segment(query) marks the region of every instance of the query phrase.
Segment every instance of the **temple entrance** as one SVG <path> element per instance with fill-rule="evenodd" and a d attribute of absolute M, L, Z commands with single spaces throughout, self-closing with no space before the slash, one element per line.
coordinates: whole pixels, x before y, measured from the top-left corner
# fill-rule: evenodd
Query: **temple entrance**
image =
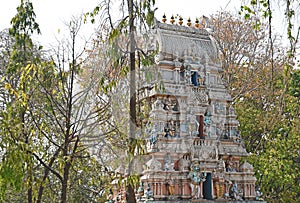
<path fill-rule="evenodd" d="M 212 173 L 207 173 L 206 180 L 207 181 L 203 182 L 203 198 L 208 200 L 212 200 L 213 199 L 212 196 Z"/>

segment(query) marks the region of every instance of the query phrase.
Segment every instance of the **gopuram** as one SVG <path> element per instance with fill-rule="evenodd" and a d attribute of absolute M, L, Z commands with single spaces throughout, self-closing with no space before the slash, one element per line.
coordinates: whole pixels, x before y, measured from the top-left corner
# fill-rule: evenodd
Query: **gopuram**
<path fill-rule="evenodd" d="M 144 82 L 139 91 L 139 100 L 146 100 L 150 105 L 150 123 L 147 127 L 147 152 L 144 156 L 143 168 L 139 170 L 141 183 L 137 191 L 138 200 L 141 202 L 150 200 L 155 201 L 178 201 L 193 202 L 218 199 L 223 201 L 242 200 L 255 200 L 256 196 L 255 187 L 256 178 L 254 177 L 253 166 L 243 159 L 248 155 L 243 144 L 238 128 L 239 123 L 236 118 L 236 112 L 232 105 L 232 99 L 227 90 L 222 79 L 222 70 L 218 55 L 218 51 L 213 39 L 207 29 L 199 27 L 198 21 L 195 25 L 188 24 L 187 26 L 165 23 L 163 18 L 163 22 L 157 22 L 154 30 L 152 44 L 158 44 L 158 51 L 153 71 L 148 70 L 145 74 L 153 74 L 156 81 L 151 83 Z"/>

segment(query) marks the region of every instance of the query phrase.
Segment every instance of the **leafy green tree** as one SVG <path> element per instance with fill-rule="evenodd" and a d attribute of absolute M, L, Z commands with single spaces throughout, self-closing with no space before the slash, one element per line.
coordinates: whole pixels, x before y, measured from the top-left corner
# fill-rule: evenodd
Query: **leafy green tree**
<path fill-rule="evenodd" d="M 295 202 L 299 201 L 299 181 L 297 177 L 299 176 L 299 160 L 295 157 L 299 157 L 299 131 L 297 126 L 299 123 L 299 109 L 299 103 L 296 98 L 286 94 L 285 99 L 285 105 L 284 112 L 280 113 L 281 109 L 281 105 L 279 101 L 275 101 L 272 107 L 267 109 L 257 108 L 256 104 L 253 100 L 243 102 L 243 104 L 238 104 L 239 108 L 239 115 L 241 119 L 241 123 L 242 131 L 250 136 L 257 137 L 256 142 L 248 147 L 255 147 L 250 151 L 252 152 L 250 158 L 256 169 L 256 174 L 260 185 L 267 201 Z M 242 112 L 244 108 L 246 111 Z"/>
<path fill-rule="evenodd" d="M 290 86 L 289 84 L 290 88 L 289 90 L 291 95 L 298 98 L 299 100 L 300 96 L 300 71 L 298 70 L 296 70 L 292 72 Z"/>
<path fill-rule="evenodd" d="M 4 152 L 2 159 L 0 171 L 2 194 L 4 196 L 7 186 L 12 186 L 13 189 L 19 190 L 27 188 L 27 201 L 32 202 L 34 197 L 33 190 L 33 167 L 34 165 L 32 157 L 28 152 L 28 149 L 31 145 L 34 135 L 32 123 L 28 117 L 28 103 L 30 99 L 29 95 L 33 92 L 36 87 L 32 82 L 35 73 L 33 65 L 39 63 L 40 56 L 38 54 L 31 39 L 31 35 L 35 32 L 40 33 L 39 27 L 35 20 L 35 14 L 33 10 L 33 6 L 31 2 L 22 0 L 20 4 L 17 8 L 18 13 L 11 19 L 12 28 L 9 29 L 9 34 L 13 39 L 12 48 L 9 52 L 9 60 L 7 65 L 5 68 L 5 75 L 2 80 L 2 87 L 4 86 L 6 90 L 9 94 L 4 95 L 6 103 L 2 105 L 4 109 L 1 113 L 2 137 L 1 142 L 1 146 Z"/>
<path fill-rule="evenodd" d="M 85 58 L 84 54 L 89 54 L 86 52 L 81 52 L 77 53 L 76 45 L 82 22 L 81 19 L 73 18 L 68 26 L 70 35 L 70 39 L 64 39 L 59 45 L 53 54 L 53 61 L 45 71 L 36 78 L 40 88 L 40 93 L 46 102 L 36 105 L 39 115 L 34 115 L 36 126 L 43 136 L 44 142 L 43 146 L 44 150 L 34 154 L 35 159 L 43 166 L 43 173 L 41 183 L 39 187 L 37 202 L 43 202 L 46 197 L 43 193 L 49 194 L 54 201 L 67 202 L 79 201 L 78 197 L 75 201 L 74 196 L 85 196 L 91 202 L 96 201 L 98 197 L 90 193 L 92 189 L 98 181 L 101 174 L 93 173 L 81 175 L 82 171 L 88 171 L 88 164 L 95 164 L 95 160 L 91 158 L 89 151 L 95 140 L 101 140 L 108 131 L 103 127 L 109 119 L 107 108 L 109 101 L 102 95 L 96 93 L 99 91 L 98 86 L 100 78 L 90 78 L 79 85 L 78 78 L 81 71 L 81 67 L 85 62 Z M 86 185 L 80 182 L 86 182 L 95 183 Z M 79 180 L 78 177 L 87 178 Z M 58 196 L 57 191 L 60 191 Z"/>
<path fill-rule="evenodd" d="M 80 69 L 84 52 L 77 55 L 76 50 L 77 36 L 81 26 L 81 20 L 73 19 L 69 25 L 71 40 L 66 43 L 61 43 L 54 55 L 41 56 L 40 51 L 36 49 L 30 37 L 35 32 L 40 33 L 35 18 L 32 3 L 28 1 L 21 1 L 21 5 L 17 8 L 18 13 L 13 19 L 10 34 L 13 38 L 12 48 L 4 50 L 2 54 L 10 53 L 5 67 L 6 75 L 0 83 L 7 93 L 3 95 L 3 111 L 1 111 L 1 148 L 3 152 L 0 170 L 0 180 L 2 199 L 6 202 L 21 202 L 26 198 L 28 202 L 76 202 L 81 200 L 73 198 L 81 196 L 92 202 L 96 202 L 99 197 L 96 187 L 99 174 L 94 174 L 102 168 L 89 154 L 90 141 L 101 137 L 105 132 L 98 131 L 100 126 L 107 121 L 109 115 L 105 111 L 108 102 L 99 97 L 95 99 L 92 90 L 96 82 L 87 83 L 84 89 L 79 88 L 77 79 Z M 89 166 L 93 166 L 98 169 L 88 174 L 80 175 L 82 171 L 87 171 Z"/>
<path fill-rule="evenodd" d="M 227 14 L 214 16 L 213 24 L 215 29 L 214 36 L 221 50 L 221 58 L 223 63 L 225 79 L 227 79 L 230 93 L 233 95 L 235 108 L 240 122 L 240 126 L 241 134 L 245 141 L 246 148 L 250 154 L 249 160 L 254 166 L 257 178 L 257 183 L 260 187 L 267 201 L 294 202 L 299 201 L 299 161 L 296 157 L 299 157 L 299 131 L 297 126 L 299 123 L 299 102 L 297 96 L 297 86 L 298 82 L 297 71 L 292 75 L 291 79 L 287 80 L 286 70 L 286 63 L 289 59 L 284 53 L 284 48 L 273 39 L 271 46 L 269 42 L 269 35 L 263 31 L 267 28 L 262 23 L 259 30 L 254 30 L 252 26 L 256 21 L 256 18 L 243 19 L 239 19 Z M 256 48 L 252 49 L 247 50 L 247 46 Z M 269 47 L 273 46 L 273 50 Z"/>

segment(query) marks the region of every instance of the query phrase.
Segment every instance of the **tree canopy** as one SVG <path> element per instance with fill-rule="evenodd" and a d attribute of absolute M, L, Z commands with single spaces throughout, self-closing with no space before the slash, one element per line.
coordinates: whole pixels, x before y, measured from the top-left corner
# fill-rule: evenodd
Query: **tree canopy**
<path fill-rule="evenodd" d="M 257 178 L 257 183 L 263 192 L 266 201 L 296 202 L 299 201 L 299 160 L 295 157 L 299 157 L 299 144 L 300 144 L 298 124 L 299 124 L 299 99 L 298 95 L 299 77 L 299 70 L 295 69 L 291 70 L 291 76 L 287 78 L 286 71 L 286 64 L 290 58 L 284 52 L 284 51 L 276 36 L 272 36 L 273 44 L 272 42 L 273 50 L 271 50 L 268 41 L 268 24 L 261 24 L 259 29 L 253 29 L 253 22 L 257 22 L 255 18 L 247 19 L 236 17 L 228 13 L 220 13 L 213 16 L 211 20 L 215 30 L 213 34 L 220 49 L 220 54 L 224 71 L 224 78 L 227 82 L 229 90 L 234 99 L 234 106 L 237 112 L 241 133 L 246 145 L 247 150 L 250 154 L 249 160 L 254 166 Z"/>

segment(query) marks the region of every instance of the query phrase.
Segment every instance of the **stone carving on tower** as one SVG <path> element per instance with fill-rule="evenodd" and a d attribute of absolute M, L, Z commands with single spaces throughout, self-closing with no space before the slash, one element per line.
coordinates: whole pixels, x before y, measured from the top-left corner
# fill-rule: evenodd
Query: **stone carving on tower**
<path fill-rule="evenodd" d="M 145 155 L 144 171 L 142 171 L 140 179 L 143 185 L 153 192 L 153 200 L 196 199 L 208 199 L 206 200 L 229 198 L 255 200 L 255 180 L 253 168 L 248 162 L 241 163 L 241 159 L 248 155 L 241 140 L 238 128 L 239 123 L 236 119 L 236 113 L 231 104 L 232 100 L 221 79 L 222 71 L 216 46 L 210 34 L 204 29 L 194 26 L 185 27 L 180 25 L 157 22 L 153 32 L 152 38 L 158 46 L 158 51 L 155 65 L 145 72 L 152 75 L 153 81 L 142 82 L 139 91 L 139 100 L 147 100 L 151 108 L 149 114 L 151 123 L 146 127 L 147 137 L 147 151 Z M 139 191 L 146 191 L 146 188 L 140 188 Z"/>

